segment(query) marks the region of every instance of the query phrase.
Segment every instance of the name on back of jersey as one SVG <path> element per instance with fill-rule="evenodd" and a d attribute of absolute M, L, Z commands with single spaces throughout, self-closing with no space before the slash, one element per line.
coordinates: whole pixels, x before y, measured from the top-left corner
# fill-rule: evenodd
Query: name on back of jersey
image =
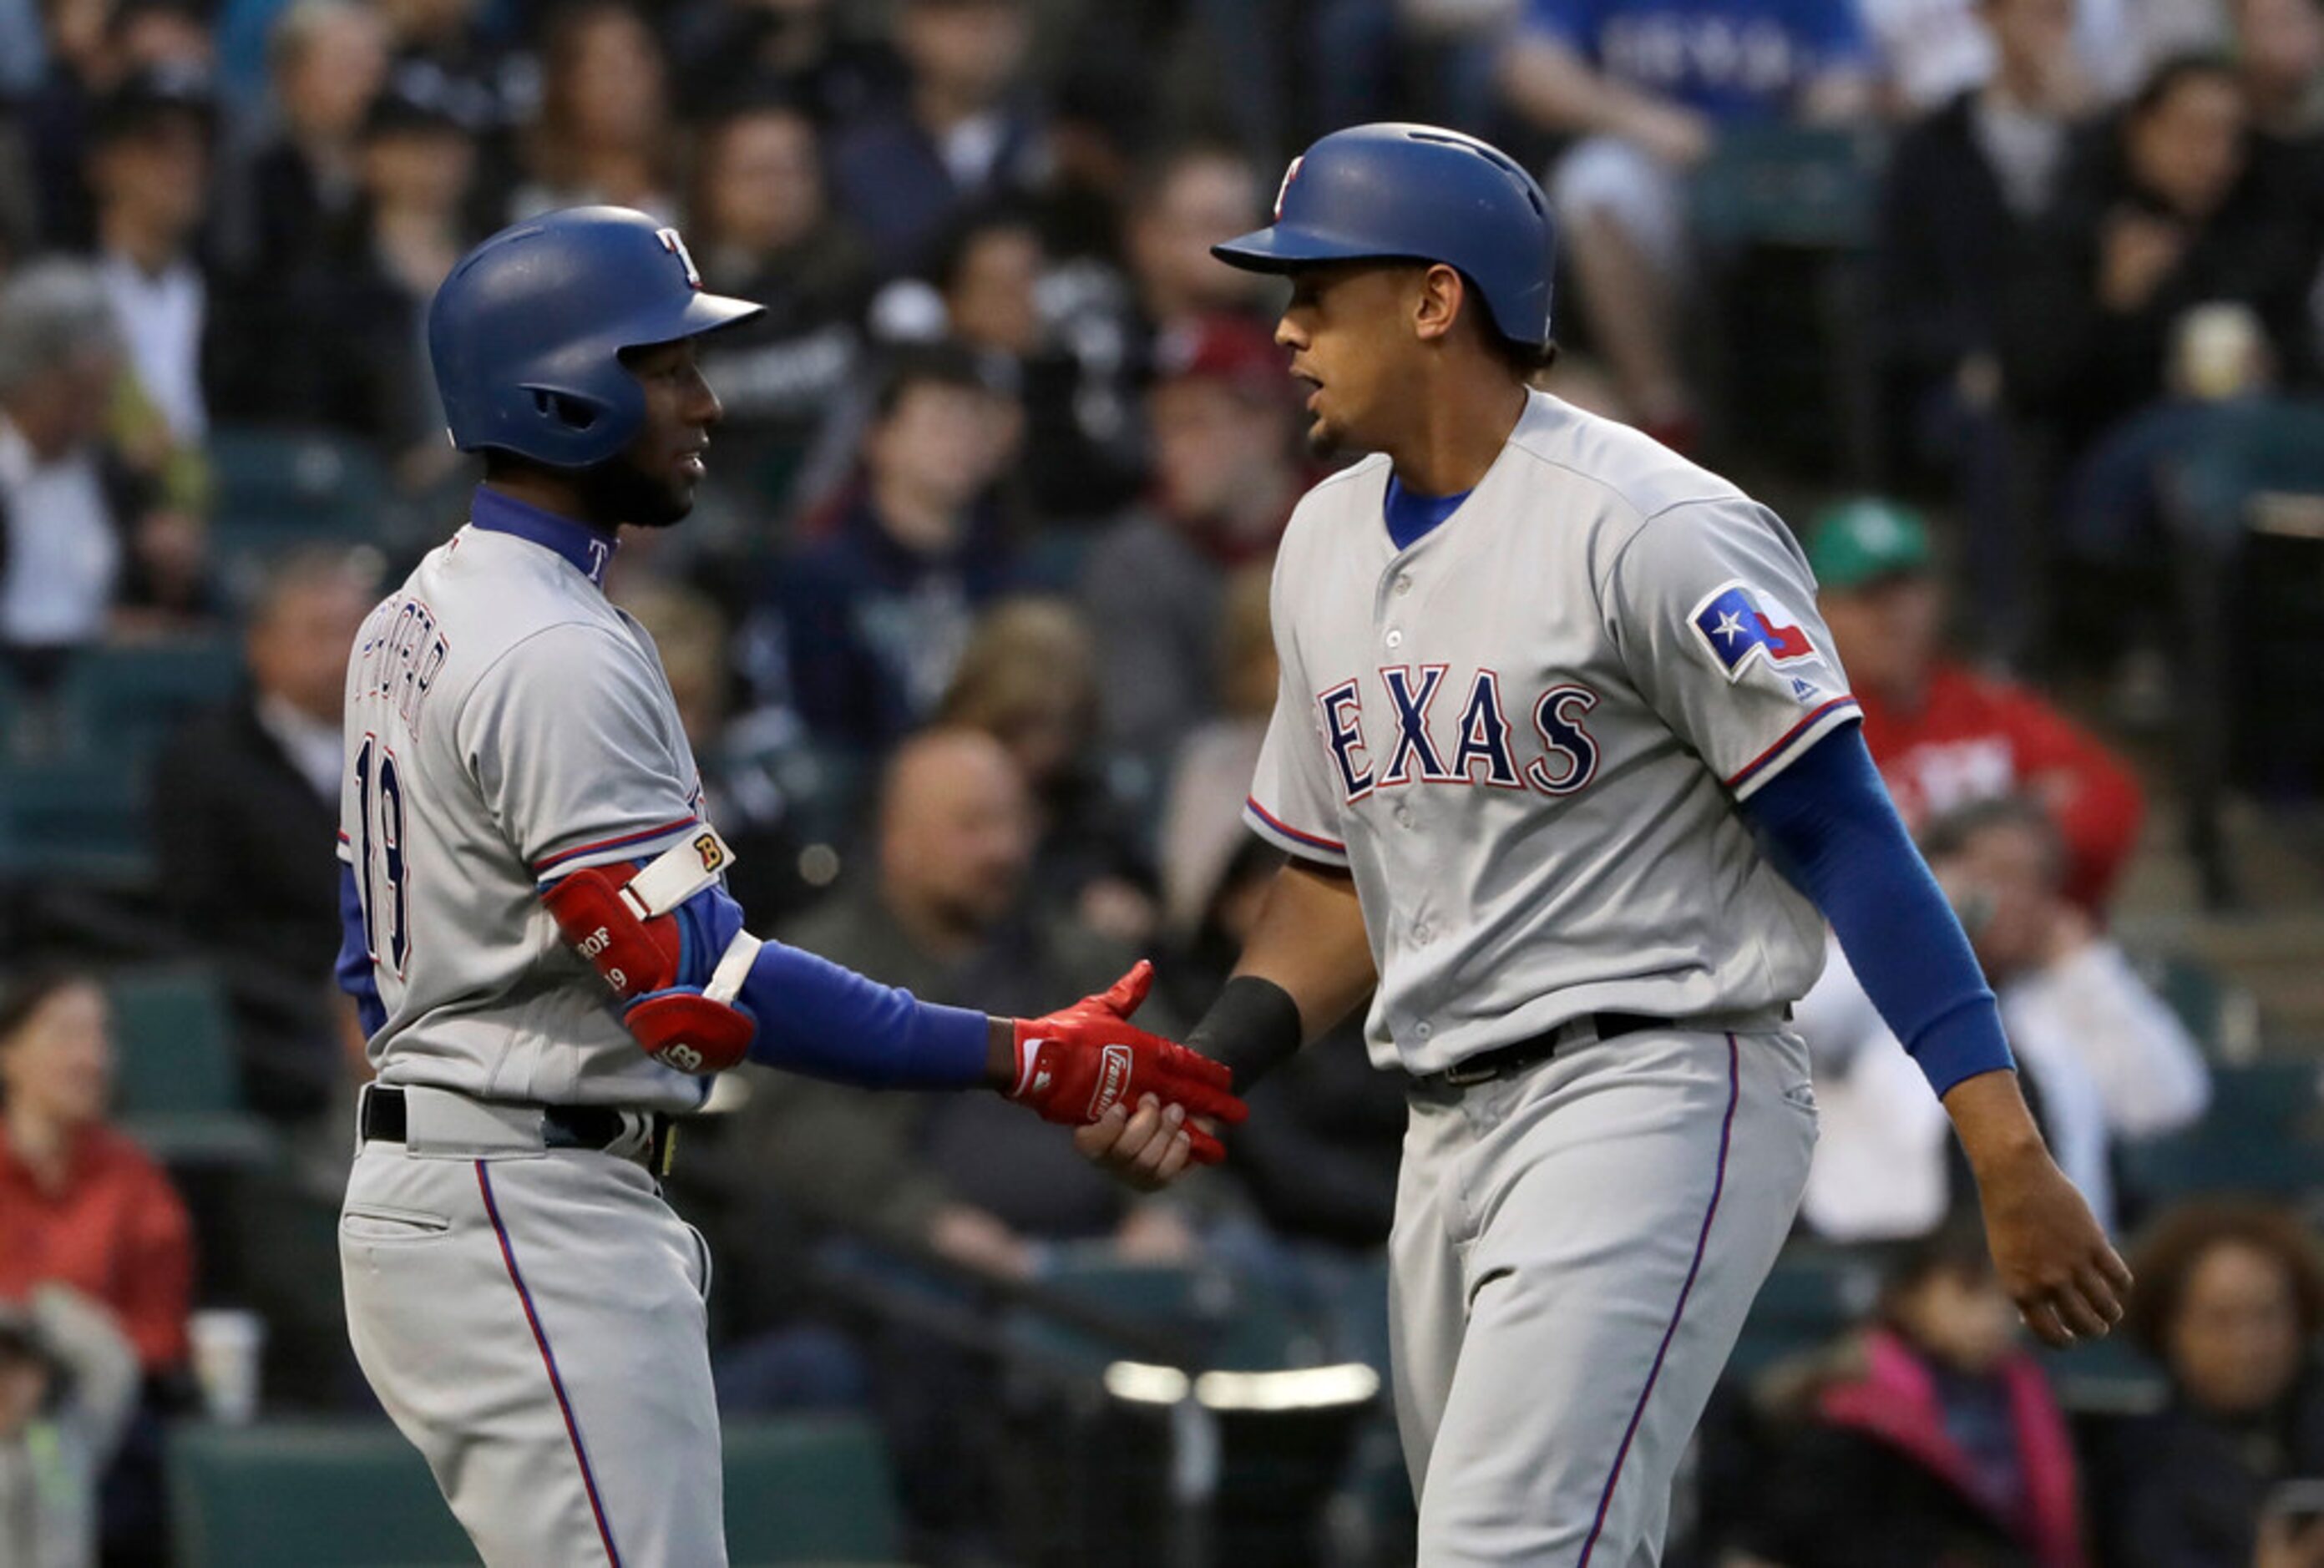
<path fill-rule="evenodd" d="M 416 597 L 399 594 L 383 602 L 366 621 L 355 656 L 357 678 L 353 695 L 355 701 L 382 700 L 398 715 L 409 733 L 418 734 L 429 697 L 448 657 L 448 641 L 429 604 Z"/>
<path fill-rule="evenodd" d="M 1316 694 L 1318 731 L 1334 761 L 1346 801 L 1353 803 L 1381 789 L 1417 783 L 1480 786 L 1564 797 L 1588 787 L 1599 771 L 1600 748 L 1586 722 L 1600 699 L 1594 689 L 1576 681 L 1560 681 L 1537 693 L 1518 693 L 1518 710 L 1531 731 L 1522 734 L 1508 719 L 1508 694 L 1499 672 L 1482 668 L 1459 680 L 1445 663 L 1380 667 L 1373 712 L 1366 714 L 1364 683 L 1353 678 Z"/>

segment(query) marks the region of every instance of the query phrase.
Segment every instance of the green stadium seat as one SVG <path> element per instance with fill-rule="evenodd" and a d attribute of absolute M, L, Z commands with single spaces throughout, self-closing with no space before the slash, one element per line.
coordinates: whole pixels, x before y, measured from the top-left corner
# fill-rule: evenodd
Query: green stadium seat
<path fill-rule="evenodd" d="M 230 1015 L 223 989 L 215 974 L 201 969 L 164 969 L 118 973 L 107 982 L 116 1054 L 116 1109 L 124 1130 L 157 1158 L 171 1165 L 258 1163 L 274 1153 L 278 1143 L 266 1123 L 243 1110 Z"/>
<path fill-rule="evenodd" d="M 1865 1316 L 1877 1302 L 1879 1265 L 1867 1255 L 1821 1245 L 1794 1243 L 1783 1253 L 1754 1303 L 1728 1369 L 1729 1376 L 1744 1380 L 1794 1355 L 1824 1345 Z"/>
<path fill-rule="evenodd" d="M 768 1568 L 773 1564 L 892 1563 L 899 1560 L 902 1538 L 901 1518 L 883 1445 L 869 1422 L 854 1417 L 805 1417 L 730 1423 L 724 1431 L 724 1485 L 729 1556 L 737 1568 Z"/>
<path fill-rule="evenodd" d="M 2123 1185 L 2140 1203 L 2155 1205 L 2202 1193 L 2246 1192 L 2292 1199 L 2324 1192 L 2324 1068 L 2311 1061 L 2270 1061 L 2214 1067 L 2212 1106 L 2199 1124 L 2180 1133 L 2126 1145 L 2120 1150 Z"/>
<path fill-rule="evenodd" d="M 213 431 L 208 448 L 217 488 L 211 520 L 213 549 L 226 559 L 267 555 L 302 543 L 356 543 L 374 539 L 382 525 L 383 499 L 391 493 L 388 479 L 376 456 L 362 444 L 331 432 L 230 428 Z"/>
<path fill-rule="evenodd" d="M 0 768 L 0 879 L 114 884 L 150 881 L 152 863 L 142 779 L 135 769 L 113 761 L 77 758 Z"/>
<path fill-rule="evenodd" d="M 241 647 L 228 637 L 90 648 L 76 655 L 63 683 L 62 695 L 68 730 L 83 755 L 134 771 L 193 712 L 231 697 L 244 678 Z"/>
<path fill-rule="evenodd" d="M 176 1561 L 181 1568 L 439 1568 L 476 1563 L 476 1554 L 445 1505 L 419 1453 L 387 1423 L 265 1423 L 245 1428 L 183 1424 L 171 1434 L 168 1470 Z"/>
<path fill-rule="evenodd" d="M 418 1452 L 385 1423 L 281 1422 L 238 1428 L 189 1423 L 172 1432 L 170 1445 L 171 1508 L 180 1568 L 423 1568 L 476 1563 L 475 1554 L 442 1500 Z M 771 1568 L 779 1564 L 862 1564 L 897 1562 L 902 1537 L 900 1515 L 881 1443 L 868 1422 L 841 1416 L 733 1424 L 724 1433 L 729 1557 L 737 1568 Z"/>
<path fill-rule="evenodd" d="M 136 971 L 113 976 L 107 985 L 118 1063 L 118 1110 L 123 1113 L 232 1111 L 241 1109 L 229 1010 L 222 986 L 215 974 L 202 968 Z"/>
<path fill-rule="evenodd" d="M 2071 1413 L 2094 1416 L 2125 1416 L 2152 1413 L 2165 1405 L 2170 1395 L 2165 1373 L 2130 1342 L 2126 1335 L 2117 1331 L 2102 1341 L 2081 1342 L 2064 1351 L 2038 1347 L 2036 1351 L 2062 1405 Z"/>
<path fill-rule="evenodd" d="M 1766 244 L 1813 249 L 1861 250 L 1868 247 L 1872 235 L 1884 149 L 1878 138 L 1843 129 L 1771 124 L 1723 131 L 1711 155 L 1693 178 L 1692 202 L 1697 232 L 1707 243 L 1727 246 Z"/>

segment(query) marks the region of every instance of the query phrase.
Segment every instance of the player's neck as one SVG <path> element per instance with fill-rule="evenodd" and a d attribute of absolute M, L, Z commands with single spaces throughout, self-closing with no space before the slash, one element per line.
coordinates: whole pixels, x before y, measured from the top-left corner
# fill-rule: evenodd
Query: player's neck
<path fill-rule="evenodd" d="M 1525 410 L 1526 388 L 1516 382 L 1464 375 L 1441 378 L 1439 384 L 1414 403 L 1414 423 L 1402 438 L 1385 445 L 1398 483 L 1407 491 L 1422 495 L 1441 496 L 1462 493 L 1473 488 L 1494 464 Z"/>
<path fill-rule="evenodd" d="M 591 514 L 582 487 L 554 473 L 529 468 L 512 468 L 495 474 L 485 481 L 486 487 L 503 496 L 554 516 L 581 524 L 611 539 L 617 536 L 619 522 L 602 520 Z"/>

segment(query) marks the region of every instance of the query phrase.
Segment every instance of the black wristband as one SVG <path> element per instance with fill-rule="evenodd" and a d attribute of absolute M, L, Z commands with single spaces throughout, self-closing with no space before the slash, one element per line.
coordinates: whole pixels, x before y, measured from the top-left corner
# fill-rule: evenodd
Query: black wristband
<path fill-rule="evenodd" d="M 1261 1076 L 1294 1055 L 1303 1044 L 1304 1029 L 1296 1002 L 1280 985 L 1257 975 L 1245 974 L 1231 977 L 1203 1018 L 1187 1035 L 1185 1043 L 1231 1068 L 1236 1093 L 1246 1092 Z"/>

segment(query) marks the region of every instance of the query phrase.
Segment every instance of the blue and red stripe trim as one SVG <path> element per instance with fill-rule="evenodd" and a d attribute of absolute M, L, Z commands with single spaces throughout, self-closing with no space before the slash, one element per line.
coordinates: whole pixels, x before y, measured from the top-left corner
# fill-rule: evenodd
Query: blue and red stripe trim
<path fill-rule="evenodd" d="M 545 857 L 533 867 L 536 874 L 543 873 L 585 855 L 617 850 L 642 844 L 696 826 L 700 818 L 691 814 L 656 826 L 578 845 Z"/>
<path fill-rule="evenodd" d="M 1587 1568 L 1602 1531 L 1622 1470 L 1674 1340 L 1706 1254 L 1708 1241 L 1720 1202 L 1730 1149 L 1734 1121 L 1739 1099 L 1739 1049 L 1735 1034 L 1726 1034 L 1729 1054 L 1729 1099 L 1722 1123 L 1714 1182 L 1686 1277 L 1616 1455 L 1576 1567 Z"/>
<path fill-rule="evenodd" d="M 513 1284 L 549 1379 L 579 1469 L 598 1535 L 611 1568 L 621 1568 L 621 1558 L 612 1534 L 591 1464 L 549 1342 L 513 1255 L 512 1241 L 499 1210 L 485 1160 L 474 1161 L 485 1210 L 493 1228 L 509 1277 Z"/>
<path fill-rule="evenodd" d="M 1796 741 L 1843 710 L 1854 711 L 1858 705 L 1852 696 L 1842 695 L 1827 702 L 1807 715 L 1752 761 L 1724 780 L 1729 789 L 1739 789 L 1780 760 Z"/>
<path fill-rule="evenodd" d="M 1270 813 L 1253 798 L 1246 797 L 1245 809 L 1267 828 L 1299 844 L 1340 856 L 1346 855 L 1346 845 L 1342 843 L 1291 826 Z"/>

